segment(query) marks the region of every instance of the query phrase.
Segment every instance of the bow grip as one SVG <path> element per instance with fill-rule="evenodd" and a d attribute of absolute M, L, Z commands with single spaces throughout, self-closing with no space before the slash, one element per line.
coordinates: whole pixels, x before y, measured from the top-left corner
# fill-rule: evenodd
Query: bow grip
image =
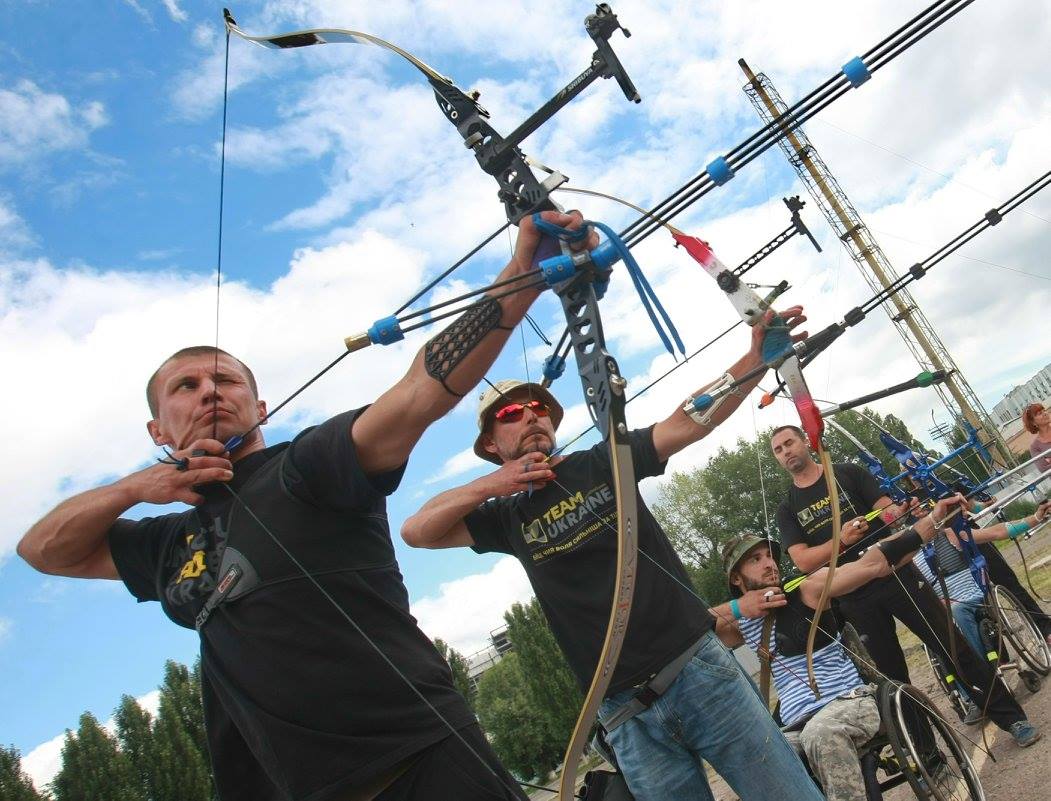
<path fill-rule="evenodd" d="M 595 267 L 597 272 L 607 273 L 621 256 L 610 240 L 606 240 L 589 253 L 584 251 L 558 255 L 541 261 L 538 266 L 546 283 L 550 286 L 560 283 L 576 275 L 579 270 L 590 261 Z"/>
<path fill-rule="evenodd" d="M 771 365 L 782 361 L 793 352 L 791 337 L 787 326 L 781 315 L 776 315 L 771 321 L 765 334 L 762 345 L 762 356 L 764 363 Z"/>

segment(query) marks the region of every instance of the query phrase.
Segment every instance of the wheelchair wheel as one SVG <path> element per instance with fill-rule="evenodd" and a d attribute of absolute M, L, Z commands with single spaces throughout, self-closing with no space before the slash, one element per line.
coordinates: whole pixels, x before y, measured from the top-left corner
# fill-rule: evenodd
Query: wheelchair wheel
<path fill-rule="evenodd" d="M 896 759 L 912 789 L 920 801 L 984 801 L 985 797 L 979 778 L 967 754 L 966 749 L 951 726 L 938 714 L 930 700 L 916 687 L 887 681 L 879 689 L 880 708 L 890 744 Z"/>
<path fill-rule="evenodd" d="M 1028 613 L 1008 590 L 999 585 L 994 585 L 992 592 L 994 609 L 1002 624 L 1004 636 L 1012 646 L 1019 659 L 1035 672 L 1042 676 L 1047 676 L 1051 671 L 1051 655 L 1046 640 L 1036 627 Z"/>
<path fill-rule="evenodd" d="M 967 714 L 967 705 L 961 694 L 957 688 L 953 670 L 943 664 L 943 660 L 935 653 L 929 650 L 926 645 L 922 645 L 923 649 L 939 687 L 948 700 L 952 709 L 962 722 Z M 948 679 L 953 676 L 952 681 Z"/>

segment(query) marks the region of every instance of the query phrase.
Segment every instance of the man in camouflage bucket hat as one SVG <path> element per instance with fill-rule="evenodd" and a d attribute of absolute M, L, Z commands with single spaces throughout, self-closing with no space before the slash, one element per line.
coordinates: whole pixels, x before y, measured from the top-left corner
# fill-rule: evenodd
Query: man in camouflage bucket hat
<path fill-rule="evenodd" d="M 816 697 L 808 684 L 805 655 L 807 634 L 820 597 L 827 567 L 799 580 L 782 583 L 779 565 L 780 544 L 749 533 L 734 537 L 724 548 L 722 561 L 732 600 L 712 610 L 717 620 L 716 634 L 731 649 L 746 644 L 769 664 L 779 699 L 779 712 L 785 736 L 797 751 L 803 753 L 829 801 L 866 801 L 867 797 L 857 749 L 874 737 L 880 727 L 880 714 L 874 697 L 875 685 L 865 683 L 843 646 L 835 618 L 827 609 L 823 611 L 813 659 L 820 697 Z M 854 562 L 841 566 L 834 574 L 832 597 L 846 593 L 877 577 L 891 574 L 891 566 L 908 560 L 920 543 L 934 533 L 933 524 L 917 524 L 915 533 L 888 538 Z M 959 501 L 954 497 L 942 502 L 932 516 L 943 520 L 948 508 Z M 771 627 L 764 630 L 764 620 L 769 614 L 775 618 Z M 759 645 L 766 634 L 765 648 Z"/>

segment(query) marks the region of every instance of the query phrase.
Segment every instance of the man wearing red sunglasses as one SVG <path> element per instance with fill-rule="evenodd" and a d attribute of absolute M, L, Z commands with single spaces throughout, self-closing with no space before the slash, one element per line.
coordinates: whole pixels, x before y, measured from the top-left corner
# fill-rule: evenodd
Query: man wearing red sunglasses
<path fill-rule="evenodd" d="M 781 796 L 790 785 L 796 798 L 811 801 L 822 797 L 739 666 L 713 632 L 714 618 L 692 589 L 684 568 L 666 536 L 639 496 L 638 539 L 640 552 L 633 607 L 621 655 L 599 717 L 619 767 L 636 801 L 658 801 L 712 797 L 701 760 L 712 763 L 744 801 L 760 801 Z M 586 688 L 595 669 L 609 615 L 615 576 L 617 520 L 612 476 L 606 443 L 562 456 L 554 448 L 564 409 L 545 387 L 521 381 L 501 381 L 482 394 L 474 452 L 500 469 L 433 498 L 403 524 L 402 536 L 411 546 L 433 548 L 468 546 L 480 553 L 497 552 L 514 555 L 523 565 L 563 653 L 582 688 Z M 629 433 L 636 480 L 662 474 L 670 456 L 702 438 L 732 413 L 758 381 L 758 377 L 706 415 L 689 415 L 680 404 L 661 422 Z M 731 379 L 762 364 L 761 343 L 772 312 L 753 330 L 750 350 L 727 371 Z M 798 305 L 781 314 L 791 329 L 806 320 Z"/>

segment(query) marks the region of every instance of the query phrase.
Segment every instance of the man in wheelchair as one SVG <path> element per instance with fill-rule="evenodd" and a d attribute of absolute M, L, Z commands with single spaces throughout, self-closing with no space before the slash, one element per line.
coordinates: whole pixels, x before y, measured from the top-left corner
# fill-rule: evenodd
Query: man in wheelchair
<path fill-rule="evenodd" d="M 969 564 L 956 533 L 946 526 L 932 537 L 933 553 L 917 553 L 912 560 L 942 601 L 948 595 L 954 621 L 969 645 L 979 656 L 985 658 L 990 650 L 981 633 L 981 620 L 988 613 L 987 599 L 971 573 Z M 999 540 L 1016 539 L 1041 523 L 1051 512 L 1051 500 L 1044 500 L 1033 513 L 1017 521 L 1001 522 L 985 528 L 974 528 L 970 534 L 977 545 Z M 980 711 L 962 685 L 956 688 L 961 694 L 966 707 L 964 722 L 973 723 L 980 719 Z M 929 516 L 928 507 L 922 504 L 912 510 L 913 517 L 919 519 Z M 1033 682 L 1022 671 L 1027 687 L 1039 686 L 1039 681 Z M 969 509 L 974 513 L 981 509 L 971 502 Z"/>
<path fill-rule="evenodd" d="M 765 662 L 761 683 L 766 694 L 771 673 L 780 700 L 780 717 L 790 743 L 805 754 L 829 801 L 864 801 L 867 797 L 857 749 L 876 736 L 881 720 L 873 686 L 864 682 L 841 642 L 839 627 L 829 609 L 822 610 L 813 658 L 818 694 L 811 689 L 807 678 L 805 652 L 806 636 L 824 584 L 825 569 L 782 586 L 779 566 L 780 544 L 747 534 L 733 539 L 724 550 L 723 561 L 732 601 L 713 610 L 717 623 L 717 635 L 731 648 L 745 643 Z M 933 513 L 902 533 L 885 539 L 854 562 L 842 566 L 835 572 L 831 593 L 833 597 L 849 592 L 907 562 L 915 551 L 935 534 L 935 520 L 942 520 L 965 499 L 958 495 L 938 502 Z"/>

